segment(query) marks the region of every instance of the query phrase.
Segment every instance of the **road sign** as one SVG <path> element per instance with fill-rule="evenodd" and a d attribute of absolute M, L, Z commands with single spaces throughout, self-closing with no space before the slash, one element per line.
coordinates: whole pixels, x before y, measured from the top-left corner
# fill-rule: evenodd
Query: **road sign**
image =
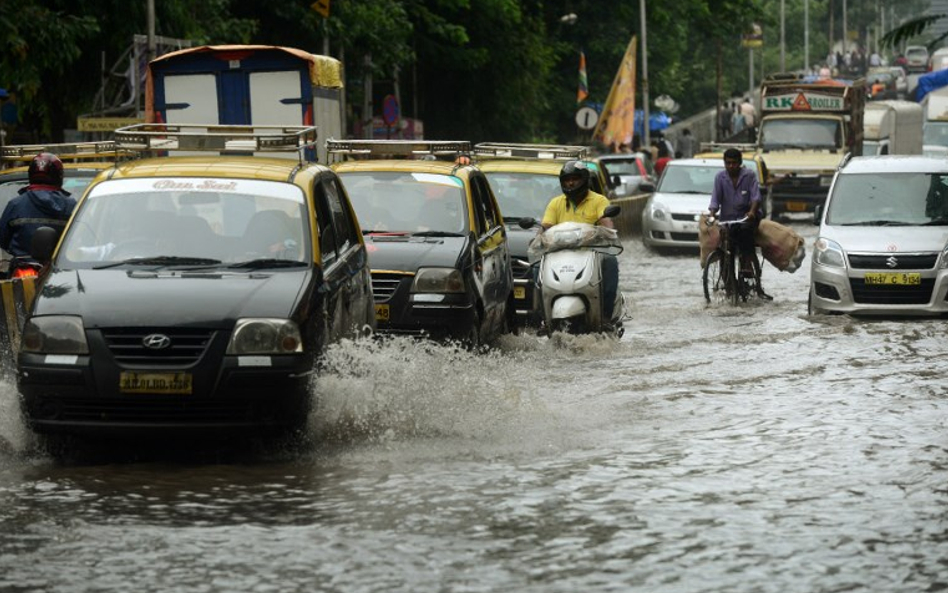
<path fill-rule="evenodd" d="M 143 122 L 143 118 L 117 117 L 86 117 L 80 116 L 77 120 L 77 129 L 81 132 L 111 132 L 120 127 L 125 127 Z"/>
<path fill-rule="evenodd" d="M 599 115 L 597 111 L 591 107 L 587 106 L 583 106 L 577 111 L 575 119 L 577 125 L 580 129 L 587 130 L 594 129 L 599 119 Z"/>
<path fill-rule="evenodd" d="M 391 126 L 395 124 L 399 116 L 399 107 L 398 102 L 394 96 L 395 95 L 387 95 L 383 101 L 383 120 L 387 126 Z"/>
<path fill-rule="evenodd" d="M 319 14 L 324 18 L 329 18 L 330 10 L 330 0 L 317 0 L 311 4 L 311 8 Z"/>

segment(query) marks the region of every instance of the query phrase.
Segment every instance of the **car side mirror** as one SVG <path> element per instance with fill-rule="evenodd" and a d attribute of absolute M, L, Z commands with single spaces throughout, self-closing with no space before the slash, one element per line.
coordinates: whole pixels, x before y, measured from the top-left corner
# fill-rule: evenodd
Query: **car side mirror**
<path fill-rule="evenodd" d="M 650 182 L 643 182 L 638 185 L 638 190 L 645 193 L 653 193 L 655 190 L 655 185 Z"/>
<path fill-rule="evenodd" d="M 606 207 L 603 214 L 603 217 L 608 218 L 613 218 L 619 214 L 621 210 L 620 206 L 613 204 Z"/>
<path fill-rule="evenodd" d="M 45 265 L 50 261 L 57 244 L 60 236 L 60 232 L 52 227 L 42 226 L 35 230 L 31 240 L 30 251 L 31 256 L 36 260 Z"/>
<path fill-rule="evenodd" d="M 814 214 L 813 225 L 819 226 L 821 222 L 823 206 L 821 205 L 816 205 L 814 210 Z"/>
<path fill-rule="evenodd" d="M 518 225 L 523 229 L 528 230 L 536 226 L 538 222 L 535 218 L 529 217 L 525 217 L 518 220 Z"/>

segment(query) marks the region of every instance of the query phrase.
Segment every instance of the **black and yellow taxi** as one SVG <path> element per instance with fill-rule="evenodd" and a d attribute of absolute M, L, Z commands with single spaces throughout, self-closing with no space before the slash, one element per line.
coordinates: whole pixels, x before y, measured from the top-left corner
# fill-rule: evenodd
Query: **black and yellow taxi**
<path fill-rule="evenodd" d="M 469 162 L 470 143 L 461 141 L 353 140 L 326 141 L 332 165 L 344 183 L 363 229 L 369 255 L 378 332 L 422 336 L 438 340 L 456 340 L 471 345 L 486 344 L 508 329 L 512 309 L 513 279 L 503 216 L 485 174 Z"/>
<path fill-rule="evenodd" d="M 183 126 L 143 124 L 116 130 L 115 141 L 128 150 L 168 154 L 118 163 L 100 173 L 86 189 L 58 243 L 53 232 L 34 241 L 34 256 L 49 259 L 49 272 L 39 280 L 34 306 L 24 326 L 17 361 L 17 382 L 26 423 L 39 433 L 145 436 L 181 432 L 201 437 L 223 433 L 260 434 L 281 433 L 304 426 L 312 406 L 311 383 L 320 355 L 331 342 L 372 330 L 375 322 L 367 254 L 356 218 L 340 180 L 329 167 L 306 161 L 302 155 L 317 144 L 314 127 Z"/>
<path fill-rule="evenodd" d="M 582 160 L 591 171 L 590 184 L 591 190 L 607 196 L 603 170 L 587 158 L 587 150 L 584 146 L 542 144 L 485 142 L 475 144 L 473 153 L 478 166 L 488 178 L 504 216 L 513 264 L 514 284 L 514 297 L 517 327 L 536 324 L 539 320 L 534 311 L 533 285 L 527 254 L 527 247 L 537 233 L 535 229 L 522 229 L 518 223 L 522 218 L 541 219 L 550 200 L 563 193 L 560 186 L 559 173 L 567 160 Z"/>

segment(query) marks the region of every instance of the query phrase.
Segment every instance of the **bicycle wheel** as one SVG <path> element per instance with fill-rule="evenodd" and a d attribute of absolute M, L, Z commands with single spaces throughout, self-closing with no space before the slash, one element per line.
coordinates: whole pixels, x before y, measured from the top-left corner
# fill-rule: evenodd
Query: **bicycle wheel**
<path fill-rule="evenodd" d="M 737 305 L 740 299 L 740 289 L 738 276 L 740 261 L 739 255 L 733 251 L 725 255 L 724 277 L 723 279 L 726 298 L 731 305 Z"/>
<path fill-rule="evenodd" d="M 727 300 L 726 289 L 727 284 L 726 277 L 727 259 L 723 250 L 717 249 L 709 254 L 702 275 L 704 293 L 707 303 L 718 302 L 723 302 Z"/>

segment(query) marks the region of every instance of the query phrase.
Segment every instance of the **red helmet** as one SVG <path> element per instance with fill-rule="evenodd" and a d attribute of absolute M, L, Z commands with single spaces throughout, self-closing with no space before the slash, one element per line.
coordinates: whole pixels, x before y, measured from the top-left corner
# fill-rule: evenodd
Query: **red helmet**
<path fill-rule="evenodd" d="M 43 152 L 34 157 L 29 166 L 28 172 L 29 182 L 32 185 L 47 185 L 61 187 L 63 182 L 63 165 L 60 159 L 54 154 L 47 152 Z"/>

